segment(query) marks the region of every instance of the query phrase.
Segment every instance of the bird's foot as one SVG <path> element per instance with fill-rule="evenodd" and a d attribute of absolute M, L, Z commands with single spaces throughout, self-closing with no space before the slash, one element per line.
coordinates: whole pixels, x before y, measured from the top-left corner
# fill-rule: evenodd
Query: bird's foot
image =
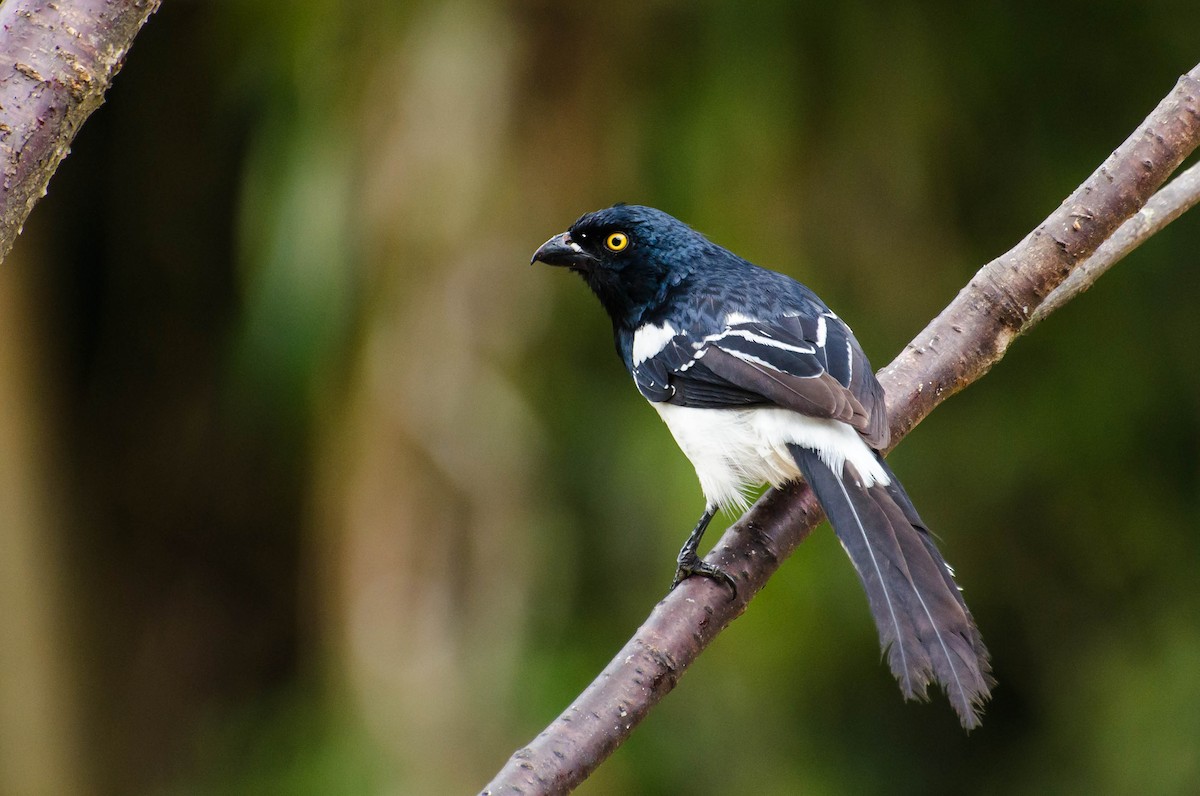
<path fill-rule="evenodd" d="M 680 554 L 677 560 L 677 569 L 671 586 L 672 590 L 688 577 L 695 575 L 708 578 L 715 581 L 729 586 L 732 592 L 731 600 L 737 597 L 737 584 L 731 575 L 720 567 L 702 560 L 694 551 L 685 549 Z"/>

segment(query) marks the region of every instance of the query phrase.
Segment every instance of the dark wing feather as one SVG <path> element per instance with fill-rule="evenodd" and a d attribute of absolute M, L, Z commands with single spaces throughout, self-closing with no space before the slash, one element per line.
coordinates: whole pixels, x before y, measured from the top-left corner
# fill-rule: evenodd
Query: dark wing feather
<path fill-rule="evenodd" d="M 837 419 L 863 430 L 868 422 L 866 411 L 850 392 L 827 372 L 822 371 L 802 376 L 784 371 L 765 363 L 743 358 L 720 347 L 712 346 L 705 356 L 705 363 L 712 372 L 732 383 L 737 384 L 767 399 L 767 403 L 778 405 L 809 416 Z"/>
<path fill-rule="evenodd" d="M 675 336 L 661 351 L 633 368 L 639 390 L 651 401 L 668 401 L 681 405 L 714 408 L 754 405 L 777 405 L 809 416 L 837 419 L 854 426 L 873 447 L 880 448 L 887 444 L 888 433 L 881 389 L 862 350 L 847 326 L 831 313 L 811 312 L 765 320 L 752 320 Z"/>
<path fill-rule="evenodd" d="M 863 404 L 868 414 L 867 426 L 858 428 L 873 448 L 880 449 L 886 447 L 890 436 L 890 430 L 887 421 L 882 387 L 877 380 L 860 346 L 847 325 L 834 317 L 826 325 L 826 343 L 823 349 L 827 371 Z"/>
<path fill-rule="evenodd" d="M 677 392 L 677 388 L 673 383 L 673 375 L 693 359 L 693 352 L 688 344 L 686 335 L 676 335 L 660 352 L 635 366 L 632 371 L 639 391 L 651 402 L 663 402 L 671 400 Z"/>

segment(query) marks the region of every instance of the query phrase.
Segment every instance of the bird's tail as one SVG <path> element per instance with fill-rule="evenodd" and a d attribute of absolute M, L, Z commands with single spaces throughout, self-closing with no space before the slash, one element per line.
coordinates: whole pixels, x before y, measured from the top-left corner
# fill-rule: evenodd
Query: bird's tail
<path fill-rule="evenodd" d="M 833 472 L 812 449 L 789 445 L 795 461 L 821 503 L 839 539 L 854 564 L 866 591 L 884 652 L 906 698 L 927 699 L 926 686 L 935 680 L 946 692 L 965 729 L 978 727 L 982 705 L 987 699 L 993 682 L 986 647 L 948 567 L 904 490 L 887 465 L 876 455 L 891 480 L 889 485 L 877 483 L 868 488 L 850 463 L 845 463 L 843 474 Z"/>

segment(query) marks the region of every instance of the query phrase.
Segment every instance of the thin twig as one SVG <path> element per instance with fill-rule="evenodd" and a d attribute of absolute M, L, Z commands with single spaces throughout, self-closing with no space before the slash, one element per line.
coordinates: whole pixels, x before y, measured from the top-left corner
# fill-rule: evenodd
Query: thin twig
<path fill-rule="evenodd" d="M 1083 185 L 1017 246 L 981 269 L 953 301 L 879 374 L 886 391 L 894 445 L 944 399 L 983 376 L 1027 325 L 1038 306 L 1083 261 L 1144 204 L 1200 142 L 1200 69 L 1199 65 L 1181 78 L 1173 91 Z M 516 752 L 483 792 L 491 795 L 562 793 L 575 787 L 621 744 L 717 634 L 744 610 L 748 601 L 823 517 L 808 487 L 797 485 L 767 492 L 750 511 L 725 533 L 708 557 L 738 579 L 739 598 L 730 603 L 727 589 L 706 579 L 690 578 L 661 601 L 626 645 L 575 702 L 526 747 Z"/>

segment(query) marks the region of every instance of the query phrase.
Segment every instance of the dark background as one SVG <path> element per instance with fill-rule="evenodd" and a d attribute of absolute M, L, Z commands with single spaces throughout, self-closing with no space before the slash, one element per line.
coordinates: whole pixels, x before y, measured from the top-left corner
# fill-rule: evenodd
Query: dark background
<path fill-rule="evenodd" d="M 1197 60 L 1195 2 L 937 3 L 616 3 L 600 14 L 587 3 L 173 2 L 150 19 L 103 107 L 89 120 L 0 273 L 0 791 L 13 794 L 466 793 L 478 788 L 599 672 L 666 589 L 677 549 L 703 504 L 689 465 L 615 359 L 605 316 L 576 278 L 527 263 L 532 250 L 583 212 L 623 200 L 660 206 L 748 258 L 801 278 L 851 322 L 877 367 L 885 364 L 981 266 L 1032 229 L 1115 148 Z M 1200 789 L 1200 321 L 1200 217 L 1193 210 L 1035 331 L 981 382 L 937 410 L 891 459 L 955 568 L 992 652 L 999 684 L 982 729 L 966 737 L 940 694 L 928 705 L 904 704 L 884 665 L 858 580 L 826 527 L 813 536 L 582 793 L 1189 793 Z"/>

